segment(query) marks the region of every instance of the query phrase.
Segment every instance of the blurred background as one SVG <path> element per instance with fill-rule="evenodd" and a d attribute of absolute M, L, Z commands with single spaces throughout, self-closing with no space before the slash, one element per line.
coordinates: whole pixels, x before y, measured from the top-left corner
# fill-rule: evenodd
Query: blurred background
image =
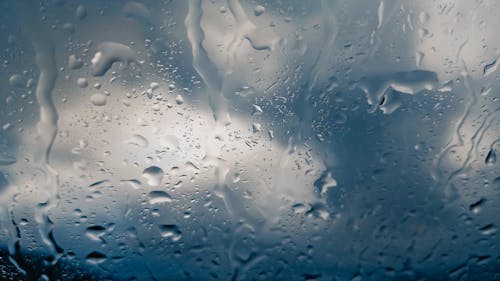
<path fill-rule="evenodd" d="M 495 32 L 500 4 L 493 0 L 453 1 L 348 0 L 282 1 L 247 0 L 79 1 L 54 0 L 30 1 L 0 1 L 0 280 L 461 280 L 500 280 L 500 218 L 500 167 L 495 158 L 500 146 L 499 42 Z"/>

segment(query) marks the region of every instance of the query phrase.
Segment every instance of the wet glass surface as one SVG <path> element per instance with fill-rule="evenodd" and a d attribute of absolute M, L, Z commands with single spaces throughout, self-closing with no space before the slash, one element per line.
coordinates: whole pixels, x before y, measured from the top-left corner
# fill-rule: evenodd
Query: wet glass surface
<path fill-rule="evenodd" d="M 255 0 L 74 1 L 58 0 L 30 1 L 1 0 L 0 6 L 0 280 L 454 280 L 500 280 L 500 167 L 496 157 L 500 149 L 499 41 L 497 34 L 500 8 L 498 1 L 302 0 L 273 1 Z"/>

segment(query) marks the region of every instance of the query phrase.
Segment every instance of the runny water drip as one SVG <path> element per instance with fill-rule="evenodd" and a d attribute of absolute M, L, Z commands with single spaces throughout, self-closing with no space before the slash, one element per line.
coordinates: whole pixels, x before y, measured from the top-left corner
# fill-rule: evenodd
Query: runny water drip
<path fill-rule="evenodd" d="M 371 107 L 370 112 L 374 112 L 379 107 L 386 114 L 392 113 L 399 105 L 390 105 L 395 98 L 394 93 L 390 93 L 392 90 L 401 93 L 413 95 L 424 90 L 433 90 L 437 88 L 438 84 L 438 78 L 435 72 L 420 70 L 414 70 L 416 71 L 402 72 L 386 75 L 361 78 L 359 85 L 366 95 L 367 101 Z"/>
<path fill-rule="evenodd" d="M 53 101 L 52 93 L 57 76 L 57 69 L 55 57 L 55 46 L 50 39 L 43 35 L 48 33 L 40 27 L 38 23 L 33 20 L 39 17 L 32 14 L 36 12 L 25 5 L 21 5 L 19 10 L 23 13 L 22 17 L 26 24 L 26 32 L 31 38 L 35 53 L 35 62 L 39 72 L 38 82 L 35 93 L 40 112 L 40 117 L 36 127 L 39 140 L 38 140 L 35 154 L 38 155 L 36 160 L 45 177 L 44 182 L 40 183 L 40 192 L 44 195 L 35 210 L 35 219 L 38 224 L 39 232 L 42 239 L 48 250 L 48 256 L 46 260 L 49 265 L 54 265 L 62 255 L 63 250 L 57 243 L 53 235 L 54 224 L 49 217 L 49 213 L 57 204 L 58 182 L 58 174 L 50 165 L 50 154 L 57 132 L 58 113 Z"/>
<path fill-rule="evenodd" d="M 112 42 L 103 42 L 97 47 L 98 53 L 97 51 L 91 61 L 92 65 L 92 74 L 95 76 L 103 76 L 112 66 L 116 62 L 120 62 L 120 67 L 123 68 L 127 66 L 131 63 L 139 64 L 139 62 L 134 51 L 128 46 L 120 43 Z"/>
<path fill-rule="evenodd" d="M 217 67 L 209 57 L 202 44 L 205 38 L 205 34 L 201 26 L 201 20 L 203 15 L 202 0 L 190 0 L 189 3 L 188 13 L 185 20 L 185 24 L 189 41 L 191 45 L 193 58 L 193 66 L 202 79 L 206 86 L 210 105 L 214 117 L 217 123 L 223 125 L 230 123 L 230 119 L 226 101 L 222 94 L 222 85 L 223 83 L 221 73 Z"/>

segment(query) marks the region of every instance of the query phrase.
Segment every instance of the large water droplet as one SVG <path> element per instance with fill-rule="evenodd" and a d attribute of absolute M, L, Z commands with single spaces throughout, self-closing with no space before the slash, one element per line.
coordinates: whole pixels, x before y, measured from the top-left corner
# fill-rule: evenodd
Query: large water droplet
<path fill-rule="evenodd" d="M 150 204 L 168 203 L 172 202 L 172 200 L 171 196 L 167 193 L 163 191 L 157 190 L 153 191 L 151 191 L 148 195 L 149 200 Z"/>
<path fill-rule="evenodd" d="M 144 170 L 142 176 L 147 179 L 147 184 L 151 186 L 159 186 L 163 177 L 164 173 L 164 172 L 160 167 L 154 166 L 150 166 Z"/>

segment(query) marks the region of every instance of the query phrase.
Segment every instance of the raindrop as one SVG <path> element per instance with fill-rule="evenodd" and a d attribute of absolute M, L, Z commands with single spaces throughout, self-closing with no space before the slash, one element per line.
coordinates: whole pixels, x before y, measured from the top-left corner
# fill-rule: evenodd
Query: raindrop
<path fill-rule="evenodd" d="M 253 123 L 252 126 L 252 132 L 256 133 L 261 131 L 261 124 L 257 123 Z"/>
<path fill-rule="evenodd" d="M 170 238 L 173 242 L 180 240 L 182 237 L 182 233 L 179 229 L 178 226 L 170 224 L 162 224 L 164 225 L 159 225 L 159 227 L 162 237 Z"/>
<path fill-rule="evenodd" d="M 496 153 L 494 149 L 492 147 L 488 153 L 485 159 L 485 164 L 488 165 L 494 165 L 496 161 Z"/>
<path fill-rule="evenodd" d="M 481 211 L 483 205 L 487 200 L 483 198 L 480 199 L 480 200 L 474 203 L 469 206 L 469 209 L 472 213 L 477 214 Z"/>
<path fill-rule="evenodd" d="M 321 196 L 323 196 L 327 194 L 328 190 L 337 186 L 337 182 L 332 176 L 330 171 L 323 173 L 314 183 L 314 185 L 318 191 L 319 191 Z"/>
<path fill-rule="evenodd" d="M 483 69 L 483 76 L 488 76 L 494 72 L 497 69 L 498 65 L 498 59 L 494 59 L 491 63 L 485 65 Z"/>
<path fill-rule="evenodd" d="M 104 262 L 107 258 L 108 257 L 104 254 L 98 251 L 93 251 L 86 256 L 86 261 L 89 263 L 94 264 L 98 264 Z"/>
<path fill-rule="evenodd" d="M 76 55 L 72 54 L 74 55 L 70 55 L 68 59 L 68 67 L 71 69 L 78 69 L 82 67 L 84 63 L 83 62 L 80 58 L 76 57 Z"/>
<path fill-rule="evenodd" d="M 177 95 L 175 100 L 178 105 L 181 105 L 184 101 L 183 97 L 181 95 Z"/>
<path fill-rule="evenodd" d="M 494 234 L 497 230 L 497 229 L 494 224 L 487 224 L 479 229 L 480 232 L 484 235 L 489 235 Z"/>
<path fill-rule="evenodd" d="M 75 13 L 77 18 L 79 19 L 83 19 L 87 16 L 87 12 L 86 8 L 82 5 L 79 5 L 76 9 Z"/>
<path fill-rule="evenodd" d="M 150 166 L 144 170 L 142 176 L 147 179 L 147 184 L 151 186 L 159 186 L 164 175 L 164 171 L 159 167 L 155 166 Z"/>
<path fill-rule="evenodd" d="M 169 203 L 173 202 L 171 196 L 167 193 L 163 191 L 157 190 L 153 191 L 151 191 L 148 195 L 149 200 L 150 204 Z"/>
<path fill-rule="evenodd" d="M 264 7 L 260 5 L 259 5 L 255 7 L 254 10 L 254 15 L 256 16 L 260 16 L 265 13 L 265 9 L 266 11 L 265 7 Z"/>
<path fill-rule="evenodd" d="M 105 95 L 101 93 L 96 93 L 92 95 L 90 99 L 93 105 L 98 106 L 102 106 L 106 105 L 107 100 Z"/>
<path fill-rule="evenodd" d="M 133 136 L 124 142 L 127 144 L 131 144 L 136 146 L 145 148 L 146 147 L 149 145 L 149 141 L 143 136 L 138 134 L 134 134 Z"/>
<path fill-rule="evenodd" d="M 22 76 L 18 74 L 13 74 L 9 79 L 9 84 L 14 87 L 21 88 L 23 88 L 25 86 L 25 82 Z"/>
<path fill-rule="evenodd" d="M 78 78 L 77 81 L 77 83 L 78 87 L 82 88 L 86 88 L 88 85 L 88 79 L 86 78 L 80 77 L 82 78 Z"/>
<path fill-rule="evenodd" d="M 86 236 L 95 241 L 102 241 L 102 239 L 101 237 L 105 234 L 106 230 L 106 228 L 102 226 L 98 225 L 92 225 L 94 226 L 87 227 L 86 232 L 85 231 Z"/>

